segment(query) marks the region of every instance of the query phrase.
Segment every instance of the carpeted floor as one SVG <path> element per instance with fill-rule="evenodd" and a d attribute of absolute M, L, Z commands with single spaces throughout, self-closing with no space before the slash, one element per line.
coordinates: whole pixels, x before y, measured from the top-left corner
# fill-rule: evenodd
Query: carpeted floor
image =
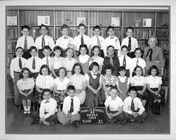
<path fill-rule="evenodd" d="M 63 126 L 60 124 L 58 124 L 54 126 L 49 126 L 49 127 L 41 125 L 35 124 L 36 125 L 31 125 L 31 119 L 30 117 L 26 117 L 22 112 L 17 111 L 11 100 L 7 100 L 6 107 L 6 133 L 9 134 L 169 134 L 170 130 L 169 104 L 168 103 L 163 106 L 162 107 L 161 113 L 162 114 L 158 115 L 149 114 L 147 119 L 143 124 L 135 123 L 129 123 L 124 125 L 114 124 L 110 124 L 98 125 L 94 124 L 92 125 L 88 124 L 80 125 L 80 127 L 79 128 L 75 128 L 69 125 L 70 126 Z"/>

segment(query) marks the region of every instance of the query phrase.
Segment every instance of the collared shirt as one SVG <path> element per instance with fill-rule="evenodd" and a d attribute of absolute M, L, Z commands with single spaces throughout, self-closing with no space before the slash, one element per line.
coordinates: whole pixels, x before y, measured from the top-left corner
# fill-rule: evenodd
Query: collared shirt
<path fill-rule="evenodd" d="M 90 73 L 93 79 L 96 79 L 98 74 L 95 75 L 91 70 Z M 88 73 L 86 74 L 85 75 L 86 81 L 89 82 L 90 77 Z M 102 75 L 100 75 L 99 83 L 100 82 L 102 81 Z"/>
<path fill-rule="evenodd" d="M 79 75 L 75 74 L 71 76 L 70 79 L 70 83 L 75 86 L 76 89 L 83 89 L 85 87 L 86 79 L 84 75 L 80 74 Z"/>
<path fill-rule="evenodd" d="M 138 49 L 138 42 L 136 38 L 132 37 L 131 38 L 131 51 L 134 51 L 137 47 Z M 129 37 L 127 37 L 123 39 L 122 42 L 121 46 L 125 45 L 128 46 L 129 41 Z"/>
<path fill-rule="evenodd" d="M 130 81 L 128 77 L 124 76 L 125 77 L 119 76 L 118 75 L 118 79 L 119 79 L 121 83 L 125 83 L 126 81 L 126 77 L 127 79 L 127 85 L 128 83 L 128 86 Z"/>
<path fill-rule="evenodd" d="M 124 104 L 122 100 L 119 96 L 115 96 L 117 97 L 114 99 L 111 98 L 111 96 L 108 96 L 104 104 L 105 104 L 106 107 L 109 107 L 110 111 L 119 111 L 119 108 L 123 107 Z"/>
<path fill-rule="evenodd" d="M 132 68 L 134 71 L 134 69 L 137 65 L 143 68 L 143 70 L 146 66 L 146 63 L 144 59 L 142 58 L 132 58 L 131 61 Z"/>
<path fill-rule="evenodd" d="M 106 46 L 104 50 L 105 54 L 106 55 L 107 55 L 106 48 L 110 45 L 115 46 L 113 47 L 119 51 L 121 50 L 120 42 L 118 37 L 114 36 L 108 36 L 105 40 L 105 46 Z M 120 53 L 121 52 L 117 53 L 120 54 Z"/>
<path fill-rule="evenodd" d="M 64 61 L 64 67 L 65 67 L 67 71 L 72 71 L 72 69 L 74 65 L 77 61 L 76 59 L 72 58 L 65 58 Z"/>
<path fill-rule="evenodd" d="M 69 36 L 62 36 L 56 40 L 56 45 L 60 46 L 61 48 L 65 50 L 66 49 L 68 48 L 68 44 L 74 44 L 73 38 Z"/>
<path fill-rule="evenodd" d="M 49 47 L 53 50 L 55 43 L 54 45 L 54 41 L 52 37 L 48 35 L 45 35 L 44 39 L 45 41 L 45 45 L 49 45 Z M 35 45 L 37 48 L 38 49 L 42 49 L 42 40 L 43 36 L 42 35 L 38 37 L 37 37 L 35 41 Z"/>
<path fill-rule="evenodd" d="M 12 78 L 13 80 L 14 78 L 14 72 L 21 72 L 21 70 L 19 66 L 19 57 L 16 57 L 11 60 L 10 69 L 10 74 Z M 25 58 L 21 57 L 22 67 L 22 68 L 26 67 L 27 60 Z"/>
<path fill-rule="evenodd" d="M 153 76 L 151 75 L 146 77 L 146 82 L 149 86 L 151 88 L 159 88 L 160 85 L 161 87 L 162 81 L 162 77 L 157 76 Z"/>
<path fill-rule="evenodd" d="M 51 116 L 55 114 L 57 111 L 57 103 L 55 99 L 51 98 L 47 101 L 49 102 L 46 102 L 46 100 L 42 100 L 40 105 L 39 114 L 40 118 L 45 118 L 46 119 Z"/>
<path fill-rule="evenodd" d="M 101 57 L 100 56 L 96 57 L 94 57 L 94 56 L 90 58 L 89 65 L 93 62 L 97 62 L 101 67 L 103 64 L 104 59 Z"/>
<path fill-rule="evenodd" d="M 68 85 L 70 82 L 70 80 L 66 77 L 63 79 L 61 80 L 58 76 L 55 80 L 54 78 L 54 85 L 55 85 L 57 90 L 66 90 Z"/>
<path fill-rule="evenodd" d="M 35 82 L 34 84 L 34 79 L 32 78 L 29 78 L 25 79 L 21 79 L 17 81 L 17 85 L 18 89 L 23 90 L 29 90 L 30 88 L 30 90 L 34 88 Z"/>
<path fill-rule="evenodd" d="M 90 42 L 91 48 L 96 45 L 97 45 L 102 49 L 104 50 L 105 46 L 105 41 L 103 37 L 102 36 L 93 36 L 90 38 Z M 98 38 L 100 42 L 100 46 L 101 45 L 100 47 L 97 41 L 97 37 L 98 37 Z"/>
<path fill-rule="evenodd" d="M 75 37 L 74 40 L 74 44 L 76 47 L 77 52 L 78 51 L 81 44 L 81 35 L 79 35 Z M 84 34 L 83 36 L 84 40 L 84 44 L 86 44 L 89 49 L 90 44 L 90 40 L 89 36 L 88 36 Z"/>
<path fill-rule="evenodd" d="M 27 63 L 26 66 L 32 73 L 36 73 L 40 71 L 41 63 L 41 59 L 38 57 L 29 57 L 31 58 L 27 59 Z M 35 69 L 32 68 L 33 64 L 33 60 L 35 59 Z"/>
<path fill-rule="evenodd" d="M 130 84 L 133 86 L 144 86 L 146 83 L 146 78 L 143 76 L 136 76 L 136 75 L 130 78 Z"/>
<path fill-rule="evenodd" d="M 48 75 L 44 76 L 39 74 L 36 79 L 36 86 L 42 89 L 52 89 L 54 85 L 54 80 L 52 76 Z"/>
<path fill-rule="evenodd" d="M 54 57 L 53 60 L 52 64 L 54 65 L 52 67 L 55 69 L 59 69 L 59 68 L 64 66 L 64 58 L 63 57 L 59 57 L 58 59 L 58 57 Z"/>
<path fill-rule="evenodd" d="M 68 114 L 70 110 L 71 104 L 71 100 L 73 97 L 73 110 L 72 115 L 74 115 L 78 113 L 79 113 L 80 109 L 80 101 L 78 97 L 76 96 L 72 97 L 68 96 L 64 99 L 63 106 L 62 112 L 63 110 L 64 114 Z"/>
<path fill-rule="evenodd" d="M 20 47 L 24 48 L 25 38 L 25 36 L 22 36 L 18 38 L 16 48 Z M 30 36 L 26 36 L 27 42 L 27 49 L 30 49 L 31 46 L 34 46 L 34 39 Z"/>
<path fill-rule="evenodd" d="M 53 65 L 53 58 L 52 57 L 48 57 L 48 58 L 49 65 L 50 71 Z M 45 57 L 41 59 L 41 67 L 43 65 L 47 65 L 47 57 Z"/>
<path fill-rule="evenodd" d="M 86 54 L 87 55 L 79 55 L 78 59 L 80 63 L 82 63 L 83 64 L 88 62 L 90 57 L 90 56 Z"/>
<path fill-rule="evenodd" d="M 145 110 L 145 109 L 140 98 L 136 97 L 133 99 L 134 104 L 134 108 L 135 110 L 139 109 L 139 111 L 137 112 L 140 116 Z M 129 96 L 125 98 L 124 103 L 123 111 L 129 114 L 133 114 L 132 113 L 131 107 L 132 97 Z"/>
<path fill-rule="evenodd" d="M 123 66 L 124 56 L 126 59 L 126 69 L 127 69 L 131 70 L 132 68 L 132 59 L 126 55 L 127 56 L 122 55 L 120 57 L 119 55 L 119 60 L 120 66 Z"/>

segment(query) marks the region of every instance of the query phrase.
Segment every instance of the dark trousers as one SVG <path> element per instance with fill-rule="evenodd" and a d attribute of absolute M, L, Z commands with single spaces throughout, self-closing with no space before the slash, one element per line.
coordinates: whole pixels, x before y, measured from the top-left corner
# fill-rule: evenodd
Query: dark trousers
<path fill-rule="evenodd" d="M 124 113 L 125 119 L 128 121 L 134 120 L 132 121 L 136 122 L 142 122 L 146 119 L 147 115 L 147 114 L 145 111 L 143 114 L 139 115 L 136 117 L 135 117 L 132 115 L 125 112 Z"/>

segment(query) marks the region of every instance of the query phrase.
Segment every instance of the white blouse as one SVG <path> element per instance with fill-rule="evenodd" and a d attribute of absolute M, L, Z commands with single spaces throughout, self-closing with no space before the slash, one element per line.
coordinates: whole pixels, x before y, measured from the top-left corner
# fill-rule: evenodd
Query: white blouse
<path fill-rule="evenodd" d="M 56 85 L 58 91 L 59 90 L 66 90 L 68 85 L 70 81 L 66 76 L 64 79 L 61 80 L 58 76 L 55 80 L 54 78 L 54 85 Z"/>
<path fill-rule="evenodd" d="M 146 83 L 146 78 L 143 76 L 136 76 L 136 75 L 132 77 L 131 76 L 130 83 L 131 84 L 134 86 L 144 86 Z"/>
<path fill-rule="evenodd" d="M 69 58 L 65 58 L 63 62 L 64 62 L 64 67 L 65 67 L 67 71 L 72 71 L 72 69 L 75 63 L 77 62 L 76 59 L 72 58 L 71 59 Z"/>
<path fill-rule="evenodd" d="M 49 75 L 45 76 L 39 74 L 36 79 L 36 86 L 43 89 L 52 89 L 54 84 L 54 82 L 53 77 Z"/>
<path fill-rule="evenodd" d="M 76 89 L 83 89 L 85 85 L 86 81 L 86 80 L 85 76 L 80 74 L 78 75 L 75 74 L 71 76 L 70 79 L 70 83 L 74 85 Z"/>
<path fill-rule="evenodd" d="M 64 62 L 63 64 L 64 58 L 62 57 L 58 57 L 60 58 L 54 57 L 53 60 L 53 68 L 55 69 L 59 69 L 59 68 L 64 66 Z"/>
<path fill-rule="evenodd" d="M 104 59 L 101 57 L 100 56 L 96 57 L 93 56 L 93 58 L 92 56 L 90 62 L 89 60 L 89 65 L 93 62 L 97 62 L 101 67 L 103 65 Z"/>
<path fill-rule="evenodd" d="M 35 84 L 34 81 L 34 79 L 32 78 L 29 78 L 25 79 L 21 79 L 17 81 L 17 85 L 18 89 L 22 90 L 26 90 L 33 89 Z"/>
<path fill-rule="evenodd" d="M 150 76 L 152 75 L 146 77 L 146 82 L 150 87 L 151 88 L 158 88 L 162 83 L 162 78 L 158 76 Z"/>
<path fill-rule="evenodd" d="M 88 56 L 90 55 L 85 54 L 87 55 L 79 55 L 78 59 L 80 63 L 82 63 L 83 64 L 88 62 L 90 57 Z"/>

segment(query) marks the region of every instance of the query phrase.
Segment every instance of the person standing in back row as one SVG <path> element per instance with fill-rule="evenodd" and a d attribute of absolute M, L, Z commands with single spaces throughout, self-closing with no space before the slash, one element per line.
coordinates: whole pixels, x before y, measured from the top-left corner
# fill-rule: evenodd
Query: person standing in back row
<path fill-rule="evenodd" d="M 122 42 L 121 46 L 126 45 L 128 48 L 128 55 L 129 57 L 134 58 L 135 57 L 134 52 L 135 49 L 138 48 L 138 43 L 137 39 L 133 37 L 134 28 L 132 27 L 128 27 L 126 31 L 126 38 L 123 39 Z"/>

